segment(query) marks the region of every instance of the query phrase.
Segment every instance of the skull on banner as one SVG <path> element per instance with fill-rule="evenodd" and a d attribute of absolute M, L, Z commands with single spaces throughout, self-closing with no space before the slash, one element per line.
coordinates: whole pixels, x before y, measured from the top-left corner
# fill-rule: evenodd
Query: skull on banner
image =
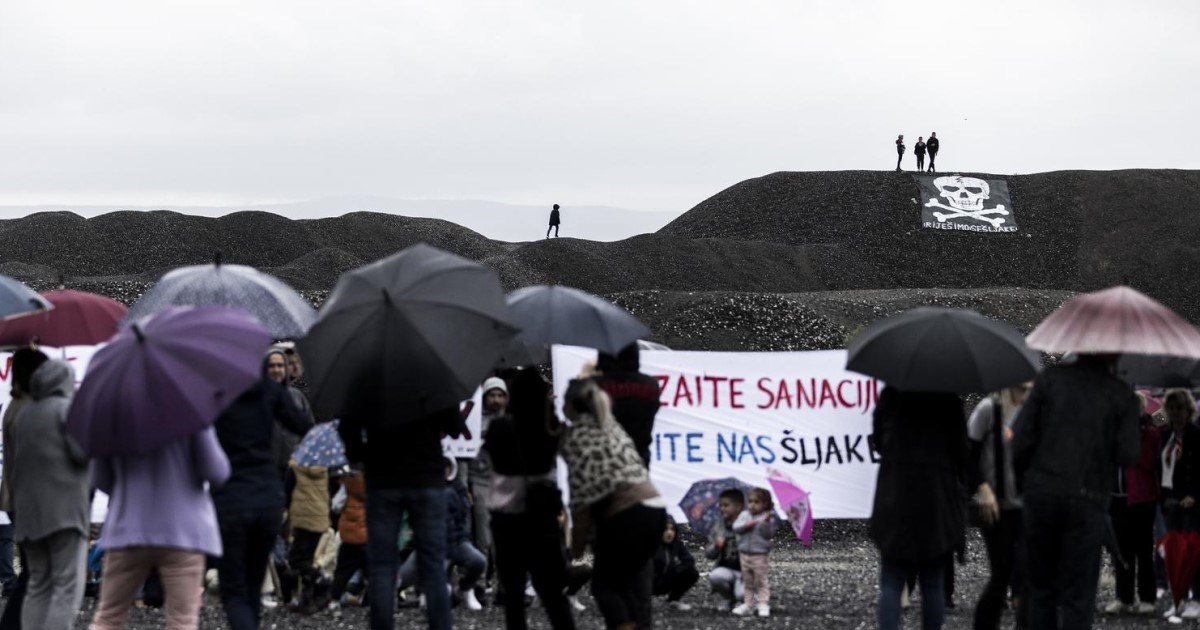
<path fill-rule="evenodd" d="M 939 190 L 940 196 L 946 199 L 951 206 L 965 212 L 976 212 L 983 209 L 984 201 L 990 197 L 990 187 L 986 181 L 974 177 L 954 176 L 943 176 L 935 179 L 933 183 Z"/>

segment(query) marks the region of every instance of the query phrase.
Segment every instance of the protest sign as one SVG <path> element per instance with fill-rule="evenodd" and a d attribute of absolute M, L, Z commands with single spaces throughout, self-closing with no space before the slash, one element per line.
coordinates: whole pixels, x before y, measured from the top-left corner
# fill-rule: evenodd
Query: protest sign
<path fill-rule="evenodd" d="M 845 371 L 846 352 L 840 351 L 766 353 L 642 351 L 640 371 L 657 379 L 661 387 L 661 406 L 655 423 L 651 454 L 651 479 L 676 517 L 684 517 L 678 503 L 692 484 L 701 480 L 734 477 L 753 486 L 768 487 L 768 470 L 773 467 L 787 474 L 810 494 L 813 518 L 867 518 L 871 513 L 879 457 L 868 445 L 874 407 L 883 385 L 870 377 Z M 595 350 L 557 345 L 553 350 L 554 389 L 559 410 L 568 384 L 586 363 L 595 361 Z"/>

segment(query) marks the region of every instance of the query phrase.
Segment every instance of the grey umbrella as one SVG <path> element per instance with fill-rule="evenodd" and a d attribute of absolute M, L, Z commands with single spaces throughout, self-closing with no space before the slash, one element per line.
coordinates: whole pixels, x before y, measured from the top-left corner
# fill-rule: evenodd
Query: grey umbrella
<path fill-rule="evenodd" d="M 307 336 L 297 343 L 316 408 L 334 415 L 371 414 L 401 421 L 414 420 L 467 399 L 488 373 L 516 334 L 498 277 L 492 269 L 422 243 L 381 260 L 342 275 Z"/>
<path fill-rule="evenodd" d="M 924 307 L 874 322 L 855 337 L 848 346 L 847 369 L 877 378 L 901 390 L 935 392 L 991 392 L 1032 379 L 1040 366 L 1039 355 L 1026 346 L 1023 336 L 1014 327 L 968 310 Z"/>
<path fill-rule="evenodd" d="M 1189 388 L 1200 382 L 1200 361 L 1188 358 L 1157 355 L 1144 355 L 1128 354 L 1121 357 L 1116 366 L 1117 375 L 1131 385 L 1150 387 L 1180 387 Z"/>
<path fill-rule="evenodd" d="M 615 355 L 627 345 L 651 334 L 650 330 L 626 310 L 602 298 L 571 287 L 538 285 L 519 289 L 509 294 L 508 303 L 522 331 L 517 338 L 526 343 L 542 345 L 560 344 L 588 347 Z"/>
<path fill-rule="evenodd" d="M 221 264 L 219 257 L 215 264 L 183 267 L 168 272 L 130 308 L 123 321 L 131 322 L 170 306 L 192 306 L 217 305 L 241 308 L 253 314 L 276 339 L 296 339 L 305 334 L 316 318 L 316 311 L 305 299 L 280 279 L 247 266 Z"/>
<path fill-rule="evenodd" d="M 53 308 L 50 302 L 27 286 L 16 279 L 0 274 L 0 319 L 5 320 L 23 316 Z"/>

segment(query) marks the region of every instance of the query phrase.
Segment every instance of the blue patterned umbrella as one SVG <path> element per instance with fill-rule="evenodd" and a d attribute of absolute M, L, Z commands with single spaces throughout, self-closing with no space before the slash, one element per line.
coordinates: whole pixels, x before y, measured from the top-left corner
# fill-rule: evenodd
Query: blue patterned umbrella
<path fill-rule="evenodd" d="M 293 453 L 292 457 L 300 466 L 340 467 L 348 464 L 343 444 L 337 431 L 338 419 L 333 421 L 316 425 L 306 434 Z"/>
<path fill-rule="evenodd" d="M 708 536 L 721 519 L 718 505 L 720 493 L 727 489 L 734 488 L 742 491 L 743 495 L 747 495 L 752 486 L 734 477 L 727 477 L 719 479 L 709 479 L 698 481 L 692 484 L 679 502 L 679 506 L 683 511 L 688 521 L 689 528 L 704 536 Z"/>

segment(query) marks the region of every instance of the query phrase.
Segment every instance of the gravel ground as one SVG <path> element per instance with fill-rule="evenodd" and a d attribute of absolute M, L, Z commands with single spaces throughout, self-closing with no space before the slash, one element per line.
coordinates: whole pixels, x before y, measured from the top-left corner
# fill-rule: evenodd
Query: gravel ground
<path fill-rule="evenodd" d="M 817 521 L 814 531 L 814 547 L 804 549 L 789 532 L 780 533 L 771 557 L 772 619 L 739 619 L 715 609 L 716 599 L 708 594 L 704 577 L 683 600 L 695 607 L 684 613 L 665 606 L 663 598 L 656 598 L 655 627 L 671 630 L 756 628 L 807 629 L 816 628 L 875 628 L 878 567 L 875 549 L 867 539 L 865 521 Z M 974 605 L 987 579 L 987 562 L 982 540 L 975 531 L 969 532 L 967 563 L 956 567 L 956 608 L 947 611 L 945 628 L 971 628 Z M 277 610 L 265 613 L 263 628 L 273 629 L 366 628 L 366 610 L 348 609 L 336 614 L 328 611 L 305 617 Z M 490 605 L 480 612 L 454 609 L 455 627 L 480 629 L 503 628 L 503 611 Z M 1108 617 L 1097 614 L 1097 628 L 1139 628 L 1165 625 L 1158 618 Z M 575 617 L 581 629 L 598 629 L 604 626 L 586 588 L 581 599 L 588 609 Z M 162 627 L 163 617 L 158 609 L 133 610 L 128 628 Z M 227 627 L 216 597 L 209 595 L 201 627 L 211 629 Z M 401 609 L 397 616 L 397 628 L 424 627 L 424 614 L 414 609 Z M 528 613 L 531 629 L 550 628 L 541 610 L 535 606 Z M 708 569 L 698 538 L 686 538 L 702 572 Z M 1106 604 L 1112 594 L 1112 581 L 1106 566 L 1098 606 Z M 905 613 L 905 627 L 920 627 L 919 603 Z M 75 627 L 85 628 L 95 601 L 88 599 Z M 1011 627 L 1012 615 L 1006 615 L 1003 627 Z"/>

